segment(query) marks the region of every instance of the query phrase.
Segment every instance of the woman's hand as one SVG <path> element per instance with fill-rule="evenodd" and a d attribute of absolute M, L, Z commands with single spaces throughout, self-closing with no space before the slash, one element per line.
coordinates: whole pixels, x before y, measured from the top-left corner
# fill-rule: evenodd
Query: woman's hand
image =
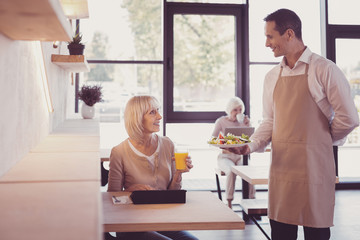
<path fill-rule="evenodd" d="M 132 185 L 126 189 L 124 190 L 130 192 L 140 190 L 156 190 L 149 185 L 143 184 L 134 184 Z"/>
<path fill-rule="evenodd" d="M 181 173 L 188 172 L 193 168 L 191 157 L 191 156 L 188 155 L 186 159 L 185 165 L 186 163 L 186 169 L 180 170 L 178 169 L 175 171 Z M 175 161 L 175 157 L 172 157 L 172 161 Z"/>
<path fill-rule="evenodd" d="M 189 172 L 192 167 L 193 169 L 192 161 L 190 156 L 187 156 L 186 161 L 186 169 L 182 170 L 179 170 L 177 169 L 174 175 L 174 180 L 177 182 L 181 182 L 182 180 L 182 173 L 187 172 Z M 172 157 L 172 160 L 175 161 L 175 159 L 176 158 Z"/>
<path fill-rule="evenodd" d="M 184 172 L 189 172 L 191 168 L 192 169 L 193 168 L 192 161 L 190 156 L 189 155 L 186 159 L 186 169 L 184 170 L 178 170 Z"/>

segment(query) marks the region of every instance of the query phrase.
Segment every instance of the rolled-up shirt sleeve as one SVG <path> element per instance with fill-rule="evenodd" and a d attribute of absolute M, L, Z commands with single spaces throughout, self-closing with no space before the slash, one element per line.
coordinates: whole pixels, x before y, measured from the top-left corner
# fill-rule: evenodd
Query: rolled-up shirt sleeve
<path fill-rule="evenodd" d="M 333 112 L 333 117 L 330 122 L 330 129 L 333 141 L 334 142 L 344 139 L 351 131 L 359 125 L 359 117 L 354 101 L 352 97 L 350 86 L 346 78 L 339 68 L 334 64 L 330 64 L 328 67 L 329 69 L 322 74 L 324 74 L 323 78 L 327 99 L 330 105 Z"/>
<path fill-rule="evenodd" d="M 251 152 L 264 152 L 271 141 L 272 132 L 273 126 L 273 92 L 277 79 L 277 77 L 280 67 L 278 66 L 273 69 L 265 76 L 265 80 L 263 86 L 263 99 L 262 97 L 263 105 L 263 119 L 261 123 L 254 133 L 251 137 L 252 142 L 249 145 Z"/>

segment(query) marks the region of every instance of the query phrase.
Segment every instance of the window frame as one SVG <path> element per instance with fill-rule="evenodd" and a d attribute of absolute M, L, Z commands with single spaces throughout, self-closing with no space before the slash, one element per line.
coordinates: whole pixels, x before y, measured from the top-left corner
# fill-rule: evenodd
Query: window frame
<path fill-rule="evenodd" d="M 328 0 L 322 0 L 323 8 L 323 24 L 325 31 L 323 37 L 324 38 L 323 43 L 325 42 L 326 58 L 336 63 L 336 39 L 360 39 L 360 25 L 347 25 L 333 24 L 329 24 L 328 17 Z M 360 189 L 360 181 L 355 180 L 354 182 L 348 182 L 344 183 L 340 182 L 336 184 L 336 189 Z M 338 177 L 338 171 L 339 165 L 338 156 L 339 146 L 333 146 L 334 155 L 336 168 L 336 174 Z"/>
<path fill-rule="evenodd" d="M 229 15 L 235 17 L 235 41 L 236 45 L 235 86 L 234 93 L 244 101 L 246 114 L 250 115 L 249 106 L 249 55 L 248 24 L 248 4 L 221 4 L 170 2 L 165 1 L 164 6 L 164 69 L 164 97 L 164 122 L 164 126 L 168 123 L 208 123 L 213 122 L 225 113 L 217 111 L 209 112 L 174 112 L 173 105 L 174 100 L 173 95 L 174 91 L 173 74 L 173 33 L 173 16 L 176 14 L 191 14 L 214 15 Z"/>

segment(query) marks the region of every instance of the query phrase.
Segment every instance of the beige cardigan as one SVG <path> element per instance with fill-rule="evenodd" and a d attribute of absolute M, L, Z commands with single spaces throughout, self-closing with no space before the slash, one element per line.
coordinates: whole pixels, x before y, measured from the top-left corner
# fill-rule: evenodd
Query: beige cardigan
<path fill-rule="evenodd" d="M 159 151 L 155 157 L 154 169 L 146 158 L 138 156 L 130 147 L 127 139 L 112 149 L 110 157 L 110 166 L 108 182 L 108 192 L 126 191 L 127 188 L 134 184 L 146 184 L 158 190 L 175 189 L 181 189 L 181 182 L 173 181 L 173 177 L 176 170 L 175 168 L 175 164 L 172 160 L 172 156 L 174 155 L 174 144 L 168 137 L 158 136 L 160 146 Z"/>

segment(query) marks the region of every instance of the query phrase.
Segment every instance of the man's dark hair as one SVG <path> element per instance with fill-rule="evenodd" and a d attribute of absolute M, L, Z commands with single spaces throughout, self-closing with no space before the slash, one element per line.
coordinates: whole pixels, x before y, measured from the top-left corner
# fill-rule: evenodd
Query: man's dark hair
<path fill-rule="evenodd" d="M 295 32 L 295 36 L 299 39 L 302 40 L 301 21 L 297 14 L 294 12 L 288 9 L 280 9 L 270 14 L 266 17 L 265 16 L 264 21 L 268 22 L 270 21 L 274 21 L 276 26 L 275 25 L 275 30 L 276 30 L 281 34 L 279 35 L 283 35 L 287 29 L 291 29 Z"/>

